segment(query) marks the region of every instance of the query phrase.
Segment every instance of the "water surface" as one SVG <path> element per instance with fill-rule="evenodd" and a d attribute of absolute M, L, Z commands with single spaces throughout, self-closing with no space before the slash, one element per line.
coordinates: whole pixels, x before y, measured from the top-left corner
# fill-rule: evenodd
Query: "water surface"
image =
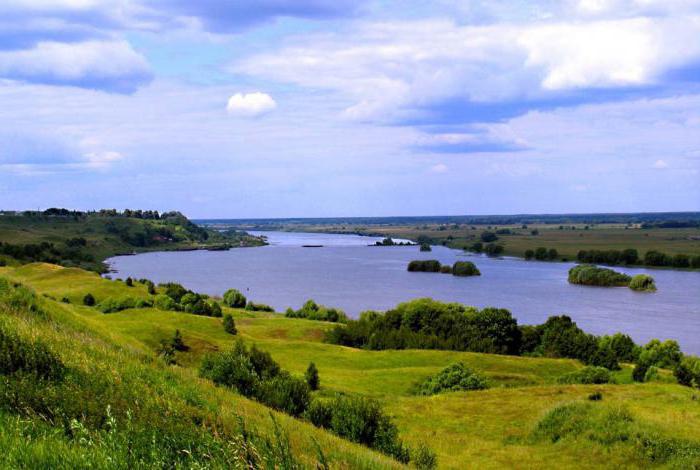
<path fill-rule="evenodd" d="M 571 285 L 565 280 L 572 263 L 527 261 L 509 258 L 491 258 L 436 246 L 431 253 L 419 252 L 418 247 L 368 247 L 380 238 L 344 235 L 279 232 L 252 232 L 268 236 L 269 246 L 254 248 L 238 248 L 227 251 L 160 252 L 117 257 L 108 260 L 117 277 L 148 278 L 156 282 L 176 281 L 197 292 L 220 295 L 231 286 L 239 289 L 251 300 L 268 304 L 281 311 L 289 307 L 297 308 L 310 297 L 319 303 L 341 308 L 353 317 L 365 309 L 386 310 L 400 302 L 419 297 L 430 297 L 444 301 L 454 301 L 480 307 L 491 306 L 508 308 L 521 324 L 541 323 L 554 314 L 569 314 L 584 330 L 597 334 L 625 332 L 641 343 L 656 338 L 678 340 L 685 352 L 700 354 L 700 272 L 615 268 L 628 274 L 649 273 L 655 278 L 658 289 L 656 293 L 639 293 L 626 288 L 608 288 Z M 406 271 L 407 262 L 414 259 L 437 259 L 446 265 L 466 258 L 476 263 L 483 275 L 467 278 L 435 273 L 410 273 Z M 320 248 L 303 248 L 302 245 L 324 245 Z"/>

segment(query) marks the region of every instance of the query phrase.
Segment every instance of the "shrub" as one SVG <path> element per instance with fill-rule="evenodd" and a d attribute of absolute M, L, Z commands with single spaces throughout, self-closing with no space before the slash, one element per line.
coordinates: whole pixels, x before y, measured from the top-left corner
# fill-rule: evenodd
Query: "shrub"
<path fill-rule="evenodd" d="M 618 361 L 629 362 L 636 362 L 642 349 L 634 343 L 630 336 L 621 333 L 617 333 L 611 336 L 606 335 L 599 339 L 599 348 L 604 349 L 610 349 L 614 354 Z"/>
<path fill-rule="evenodd" d="M 629 288 L 636 291 L 646 291 L 650 292 L 652 291 L 656 291 L 656 288 L 654 280 L 651 276 L 644 274 L 639 274 L 632 277 L 629 284 Z"/>
<path fill-rule="evenodd" d="M 434 451 L 422 442 L 412 453 L 411 460 L 414 466 L 419 470 L 433 470 L 437 468 L 437 457 Z"/>
<path fill-rule="evenodd" d="M 249 301 L 245 306 L 245 310 L 250 311 L 251 311 L 274 312 L 274 308 L 268 305 L 263 304 L 259 303 L 254 303 Z"/>
<path fill-rule="evenodd" d="M 492 232 L 488 231 L 484 231 L 480 236 L 481 241 L 487 243 L 493 242 L 497 240 L 498 240 L 498 238 L 496 234 Z"/>
<path fill-rule="evenodd" d="M 133 279 L 131 277 L 127 277 L 125 281 L 126 286 L 129 287 L 133 287 Z"/>
<path fill-rule="evenodd" d="M 555 260 L 558 256 L 558 252 L 556 249 L 552 248 L 550 248 L 547 253 L 547 259 L 551 260 Z"/>
<path fill-rule="evenodd" d="M 312 361 L 307 368 L 305 375 L 305 379 L 307 384 L 311 390 L 318 390 L 320 385 L 320 381 L 318 371 L 314 363 Z"/>
<path fill-rule="evenodd" d="M 223 300 L 224 304 L 229 307 L 234 308 L 243 308 L 246 306 L 247 300 L 245 296 L 239 291 L 235 289 L 229 289 L 224 293 Z"/>
<path fill-rule="evenodd" d="M 481 273 L 473 262 L 467 261 L 458 261 L 453 264 L 452 269 L 452 274 L 456 276 L 479 276 Z"/>
<path fill-rule="evenodd" d="M 470 251 L 477 253 L 481 253 L 483 250 L 483 243 L 479 242 L 476 242 L 469 247 L 469 251 Z"/>
<path fill-rule="evenodd" d="M 423 252 L 428 252 L 432 251 L 432 249 L 430 245 L 426 243 L 422 243 L 421 245 L 420 243 L 420 251 Z"/>
<path fill-rule="evenodd" d="M 230 314 L 226 314 L 223 318 L 223 325 L 225 332 L 232 335 L 236 335 L 237 333 L 237 329 L 235 325 L 235 322 L 233 318 Z"/>
<path fill-rule="evenodd" d="M 440 269 L 440 272 L 444 274 L 452 274 L 453 272 L 453 270 L 451 266 L 447 265 L 442 265 Z"/>
<path fill-rule="evenodd" d="M 534 258 L 535 252 L 534 254 L 534 250 L 530 249 L 526 249 L 524 253 L 524 256 L 526 260 L 530 260 Z"/>
<path fill-rule="evenodd" d="M 96 301 L 94 297 L 91 293 L 87 293 L 83 298 L 83 304 L 87 306 L 94 306 L 96 303 Z"/>
<path fill-rule="evenodd" d="M 558 383 L 565 384 L 604 384 L 611 383 L 612 379 L 612 375 L 608 369 L 602 367 L 588 366 L 578 370 L 564 375 L 558 378 Z"/>
<path fill-rule="evenodd" d="M 700 269 L 700 255 L 698 255 L 692 257 L 690 263 L 691 267 L 695 269 Z"/>
<path fill-rule="evenodd" d="M 159 286 L 164 289 L 164 294 L 171 298 L 174 302 L 179 303 L 184 295 L 191 291 L 186 289 L 180 284 L 171 282 L 171 283 L 160 284 Z"/>
<path fill-rule="evenodd" d="M 588 395 L 588 400 L 593 401 L 601 401 L 603 397 L 602 393 L 599 390 Z"/>
<path fill-rule="evenodd" d="M 207 303 L 209 307 L 210 315 L 213 317 L 222 317 L 222 311 L 221 307 L 218 302 L 211 300 L 212 301 L 207 301 Z"/>
<path fill-rule="evenodd" d="M 462 363 L 456 363 L 450 365 L 434 376 L 428 378 L 424 382 L 417 386 L 416 391 L 417 395 L 432 395 L 444 392 L 475 390 L 481 390 L 489 387 L 485 379 Z"/>
<path fill-rule="evenodd" d="M 60 358 L 54 353 L 40 340 L 29 340 L 22 338 L 11 330 L 4 324 L 0 322 L 0 374 L 9 375 L 19 373 L 31 374 L 39 378 L 49 380 L 61 380 L 66 372 L 66 368 Z"/>
<path fill-rule="evenodd" d="M 674 370 L 674 374 L 679 384 L 690 387 L 700 388 L 700 358 L 693 356 L 685 356 Z"/>
<path fill-rule="evenodd" d="M 441 267 L 440 262 L 436 260 L 416 260 L 409 262 L 407 269 L 410 272 L 439 272 Z"/>
<path fill-rule="evenodd" d="M 342 310 L 317 304 L 316 302 L 309 298 L 299 310 L 294 310 L 289 307 L 285 313 L 285 316 L 291 318 L 303 318 L 311 320 L 333 322 L 346 323 L 348 319 L 347 315 Z"/>
<path fill-rule="evenodd" d="M 277 375 L 269 379 L 261 381 L 256 392 L 255 398 L 266 405 L 294 416 L 299 416 L 307 410 L 311 400 L 308 386 L 303 380 L 293 377 L 286 372 L 282 372 Z"/>
<path fill-rule="evenodd" d="M 484 251 L 487 255 L 491 256 L 495 256 L 499 255 L 504 251 L 504 247 L 502 245 L 498 245 L 493 243 L 489 243 L 484 247 Z"/>
<path fill-rule="evenodd" d="M 179 351 L 185 351 L 189 349 L 184 343 L 184 341 L 182 337 L 182 335 L 179 329 L 176 329 L 173 337 L 170 343 L 174 350 Z"/>
<path fill-rule="evenodd" d="M 611 287 L 628 286 L 632 277 L 625 274 L 621 273 L 605 268 L 601 268 L 591 265 L 582 264 L 574 267 L 569 270 L 568 279 L 569 283 L 582 285 Z"/>
<path fill-rule="evenodd" d="M 155 308 L 159 309 L 159 310 L 172 311 L 178 310 L 178 304 L 170 297 L 164 294 L 158 294 L 154 299 L 154 304 Z"/>
<path fill-rule="evenodd" d="M 121 297 L 117 298 L 113 297 L 109 297 L 101 301 L 98 305 L 98 309 L 103 313 L 113 313 L 132 308 L 137 308 L 138 299 L 131 297 Z"/>

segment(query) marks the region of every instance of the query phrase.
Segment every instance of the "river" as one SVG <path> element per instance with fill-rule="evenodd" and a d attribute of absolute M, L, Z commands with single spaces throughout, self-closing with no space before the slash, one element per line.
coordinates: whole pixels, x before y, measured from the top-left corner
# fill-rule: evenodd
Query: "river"
<path fill-rule="evenodd" d="M 353 317 L 365 310 L 386 310 L 400 302 L 420 297 L 459 302 L 480 307 L 491 306 L 509 309 L 521 324 L 543 323 L 550 315 L 568 314 L 585 330 L 599 335 L 622 331 L 642 343 L 652 338 L 676 339 L 686 353 L 700 354 L 700 272 L 691 272 L 634 268 L 614 268 L 629 274 L 648 273 L 655 278 L 658 291 L 653 293 L 635 292 L 627 288 L 609 288 L 572 285 L 567 282 L 567 273 L 573 263 L 527 261 L 510 258 L 492 258 L 434 246 L 432 252 L 420 252 L 417 246 L 368 247 L 380 238 L 346 235 L 283 232 L 250 232 L 268 237 L 269 246 L 215 251 L 156 252 L 108 259 L 114 277 L 148 278 L 156 282 L 176 281 L 197 292 L 218 296 L 231 287 L 239 289 L 252 301 L 269 304 L 281 312 L 288 307 L 298 308 L 310 297 L 320 304 L 341 308 Z M 465 258 L 476 263 L 483 275 L 467 278 L 435 273 L 413 273 L 406 270 L 408 262 L 415 259 L 436 259 L 446 265 Z M 306 248 L 302 245 L 324 245 L 318 248 Z"/>

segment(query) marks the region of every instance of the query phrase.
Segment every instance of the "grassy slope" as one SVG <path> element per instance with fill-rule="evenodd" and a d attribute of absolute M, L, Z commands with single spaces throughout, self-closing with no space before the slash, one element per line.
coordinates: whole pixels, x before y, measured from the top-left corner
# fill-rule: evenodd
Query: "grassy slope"
<path fill-rule="evenodd" d="M 612 408 L 624 406 L 641 422 L 653 427 L 660 435 L 699 441 L 700 403 L 692 390 L 673 384 L 667 374 L 658 383 L 595 386 L 557 385 L 555 378 L 580 366 L 575 361 L 501 356 L 441 351 L 365 351 L 320 343 L 323 331 L 333 325 L 297 319 L 287 319 L 275 314 L 262 314 L 228 310 L 234 314 L 241 337 L 270 352 L 282 366 L 300 375 L 312 359 L 318 366 L 322 383 L 321 395 L 341 391 L 377 397 L 396 420 L 403 438 L 412 444 L 426 442 L 437 451 L 441 468 L 464 468 L 466 461 L 472 467 L 576 467 L 585 462 L 587 467 L 644 467 L 650 465 L 632 445 L 617 445 L 612 448 L 583 437 L 554 443 L 528 441 L 531 431 L 547 410 L 561 403 L 584 400 L 594 390 L 603 391 L 604 400 L 595 406 Z M 234 338 L 224 333 L 219 319 L 146 309 L 104 315 L 88 307 L 58 304 L 62 309 L 95 331 L 137 351 L 151 353 L 161 339 L 171 337 L 176 327 L 180 329 L 191 352 L 179 353 L 178 361 L 184 366 L 195 366 L 205 351 L 229 347 Z M 141 287 L 128 288 L 122 283 L 104 280 L 86 272 L 36 264 L 18 268 L 0 268 L 0 274 L 20 280 L 42 292 L 60 295 L 64 285 L 68 285 L 69 297 L 78 299 L 89 290 L 99 299 L 116 292 L 144 294 Z M 454 393 L 431 397 L 417 397 L 410 394 L 412 385 L 458 359 L 483 372 L 495 386 L 482 392 Z M 236 411 L 261 427 L 267 426 L 266 412 L 257 404 L 201 382 L 192 368 L 184 367 L 173 369 L 184 381 L 192 381 L 233 403 Z M 619 374 L 622 383 L 629 382 L 629 368 Z M 304 444 L 295 440 L 295 445 L 305 449 Z M 343 449 L 357 449 L 345 443 Z"/>
<path fill-rule="evenodd" d="M 210 239 L 206 242 L 197 241 L 187 226 L 161 220 L 155 220 L 121 217 L 104 217 L 92 215 L 77 220 L 71 217 L 11 216 L 0 216 L 0 241 L 16 245 L 35 244 L 46 242 L 61 246 L 68 239 L 79 237 L 85 238 L 88 245 L 81 250 L 94 256 L 96 262 L 86 263 L 84 267 L 99 271 L 103 260 L 114 255 L 156 250 L 173 250 L 203 248 L 229 243 L 236 245 L 241 243 L 245 246 L 258 245 L 262 243 L 257 238 L 245 236 L 229 238 L 210 230 Z M 144 247 L 129 244 L 117 234 L 108 232 L 107 225 L 110 221 L 131 233 L 141 231 L 146 227 L 153 229 L 166 226 L 178 237 L 179 241 L 163 242 Z M 9 258 L 0 255 L 0 257 L 12 262 Z"/>
<path fill-rule="evenodd" d="M 574 225 L 576 230 L 558 230 L 559 225 L 534 224 L 523 230 L 520 225 L 506 225 L 492 226 L 491 231 L 504 228 L 508 228 L 517 233 L 516 235 L 500 235 L 497 243 L 504 245 L 506 255 L 523 257 L 526 249 L 541 247 L 557 249 L 561 258 L 575 259 L 579 250 L 605 250 L 633 248 L 638 250 L 641 257 L 649 250 L 655 250 L 670 254 L 700 255 L 700 228 L 668 229 L 655 228 L 651 229 L 627 228 L 618 224 L 602 224 L 590 226 L 588 230 L 584 230 L 585 224 Z M 488 226 L 478 225 L 473 229 L 468 225 L 461 225 L 458 229 L 447 225 L 443 231 L 438 225 L 414 226 L 401 225 L 391 226 L 346 226 L 292 226 L 288 228 L 297 230 L 348 233 L 369 233 L 416 240 L 419 235 L 429 236 L 437 244 L 444 241 L 455 248 L 462 248 L 478 241 L 481 233 L 486 230 Z M 530 235 L 533 229 L 539 230 L 539 235 Z"/>

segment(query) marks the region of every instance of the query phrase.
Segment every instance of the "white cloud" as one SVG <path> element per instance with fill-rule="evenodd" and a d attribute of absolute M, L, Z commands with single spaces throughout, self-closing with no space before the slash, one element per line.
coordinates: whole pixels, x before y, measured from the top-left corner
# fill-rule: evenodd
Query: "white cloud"
<path fill-rule="evenodd" d="M 268 94 L 260 92 L 255 92 L 251 93 L 237 93 L 230 97 L 227 104 L 227 110 L 229 114 L 241 117 L 256 117 L 266 114 L 275 109 L 277 105 L 273 98 Z"/>
<path fill-rule="evenodd" d="M 445 173 L 449 170 L 448 166 L 442 163 L 438 163 L 430 168 L 430 171 L 434 173 Z"/>
<path fill-rule="evenodd" d="M 676 16 L 623 18 L 616 20 L 560 20 L 536 23 L 497 23 L 483 26 L 459 25 L 452 21 L 430 20 L 371 23 L 355 23 L 351 29 L 330 33 L 302 35 L 291 40 L 279 50 L 250 57 L 232 65 L 232 71 L 315 89 L 330 89 L 342 93 L 349 102 L 343 115 L 359 120 L 386 119 L 409 116 L 422 106 L 456 99 L 490 103 L 545 98 L 557 92 L 581 88 L 618 87 L 657 84 L 668 70 L 691 64 L 700 58 L 700 16 L 689 14 Z"/>
<path fill-rule="evenodd" d="M 656 160 L 653 165 L 653 168 L 659 169 L 663 169 L 668 168 L 669 165 L 668 164 L 665 160 L 659 159 L 660 160 Z"/>
<path fill-rule="evenodd" d="M 131 92 L 139 85 L 150 80 L 151 73 L 145 58 L 132 49 L 127 41 L 86 41 L 77 43 L 41 42 L 31 49 L 0 52 L 0 76 L 30 82 L 69 85 L 84 86 L 90 88 L 104 88 L 122 92 Z"/>

